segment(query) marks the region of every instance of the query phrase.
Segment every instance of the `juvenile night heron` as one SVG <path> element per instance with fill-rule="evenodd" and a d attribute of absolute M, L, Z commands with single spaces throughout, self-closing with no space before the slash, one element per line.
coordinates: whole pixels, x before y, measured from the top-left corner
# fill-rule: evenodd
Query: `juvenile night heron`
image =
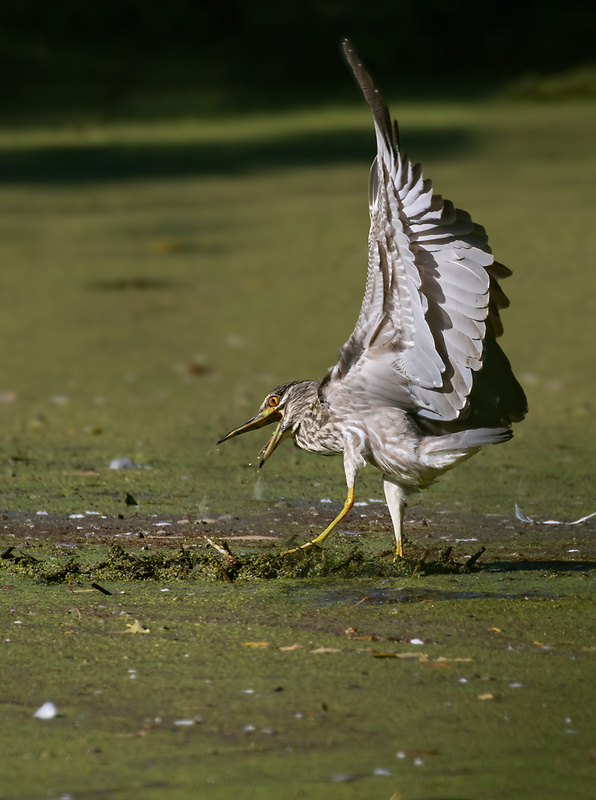
<path fill-rule="evenodd" d="M 319 536 L 287 553 L 322 543 L 353 506 L 356 474 L 368 463 L 382 471 L 385 494 L 395 533 L 396 556 L 403 557 L 402 528 L 406 498 L 411 490 L 429 486 L 438 476 L 476 453 L 482 446 L 506 441 L 512 437 L 511 423 L 523 419 L 527 409 L 525 395 L 496 339 L 503 332 L 499 311 L 509 304 L 497 281 L 512 273 L 493 258 L 484 228 L 474 223 L 468 214 L 433 192 L 430 180 L 423 179 L 421 167 L 400 150 L 397 126 L 348 40 L 343 41 L 343 53 L 373 113 L 378 152 L 371 169 L 369 189 L 370 229 L 368 244 L 368 274 L 361 310 L 354 330 L 340 352 L 338 362 L 321 381 L 297 381 L 279 386 L 266 396 L 255 417 L 221 438 L 218 443 L 275 422 L 279 425 L 260 454 L 259 470 L 283 440 L 290 437 L 302 449 L 325 455 L 342 454 L 348 491 L 342 511 Z"/>

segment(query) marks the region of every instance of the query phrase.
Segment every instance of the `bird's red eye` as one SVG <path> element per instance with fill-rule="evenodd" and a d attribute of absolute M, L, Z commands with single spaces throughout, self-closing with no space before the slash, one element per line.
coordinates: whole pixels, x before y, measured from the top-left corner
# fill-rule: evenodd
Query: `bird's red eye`
<path fill-rule="evenodd" d="M 267 404 L 270 408 L 274 408 L 278 406 L 279 402 L 279 397 L 275 395 L 273 395 L 268 398 L 267 403 Z"/>

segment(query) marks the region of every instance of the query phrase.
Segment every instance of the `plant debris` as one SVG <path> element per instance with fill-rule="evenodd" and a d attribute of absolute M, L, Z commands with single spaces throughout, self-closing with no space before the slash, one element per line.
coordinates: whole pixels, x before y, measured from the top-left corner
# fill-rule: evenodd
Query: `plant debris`
<path fill-rule="evenodd" d="M 235 580 L 328 577 L 405 577 L 435 573 L 454 573 L 470 571 L 483 550 L 462 563 L 453 560 L 450 547 L 433 560 L 427 550 L 420 559 L 393 561 L 393 551 L 366 554 L 356 545 L 347 552 L 316 548 L 288 555 L 265 553 L 233 554 L 226 542 L 217 543 L 205 536 L 206 546 L 198 548 L 181 547 L 175 551 L 160 549 L 133 553 L 116 544 L 110 547 L 106 556 L 91 561 L 88 554 L 72 553 L 67 556 L 56 554 L 46 555 L 38 551 L 34 556 L 15 547 L 8 548 L 2 555 L 0 567 L 10 572 L 26 575 L 48 584 L 90 581 L 93 588 L 105 594 L 110 593 L 98 584 L 99 580 L 144 580 L 164 581 L 196 579 L 222 580 L 232 584 Z"/>

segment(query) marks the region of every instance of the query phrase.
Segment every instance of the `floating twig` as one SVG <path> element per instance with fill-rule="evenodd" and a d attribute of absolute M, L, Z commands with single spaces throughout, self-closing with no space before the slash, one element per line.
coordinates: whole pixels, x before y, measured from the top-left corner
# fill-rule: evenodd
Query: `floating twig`
<path fill-rule="evenodd" d="M 91 586 L 94 589 L 100 592 L 105 595 L 111 596 L 112 594 L 110 591 L 104 588 L 100 585 L 96 583 L 92 583 Z"/>
<path fill-rule="evenodd" d="M 226 541 L 224 541 L 220 544 L 219 544 L 207 536 L 205 534 L 204 538 L 207 543 L 216 550 L 222 555 L 229 561 L 236 563 L 237 559 L 232 553 Z"/>
<path fill-rule="evenodd" d="M 486 549 L 485 547 L 481 547 L 481 549 L 474 554 L 469 558 L 464 566 L 464 571 L 470 571 L 476 566 L 476 562 L 485 551 Z"/>

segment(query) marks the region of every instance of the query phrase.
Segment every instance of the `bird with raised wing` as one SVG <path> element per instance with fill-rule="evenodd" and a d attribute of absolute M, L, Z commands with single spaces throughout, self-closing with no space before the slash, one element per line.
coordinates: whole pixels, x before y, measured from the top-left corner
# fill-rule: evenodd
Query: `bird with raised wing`
<path fill-rule="evenodd" d="M 464 211 L 434 192 L 430 180 L 423 178 L 421 165 L 412 163 L 400 148 L 397 124 L 392 124 L 388 109 L 348 40 L 343 40 L 343 53 L 373 114 L 378 152 L 371 169 L 369 189 L 370 229 L 368 243 L 368 271 L 363 301 L 354 331 L 340 351 L 338 362 L 321 381 L 296 381 L 279 386 L 267 395 L 255 416 L 220 439 L 218 443 L 275 422 L 278 426 L 260 454 L 259 470 L 283 440 L 291 437 L 299 448 L 325 455 L 343 455 L 348 494 L 341 512 L 318 537 L 285 552 L 289 553 L 320 544 L 352 508 L 355 498 L 355 481 L 360 470 L 369 463 L 381 471 L 396 542 L 396 557 L 403 557 L 402 528 L 407 495 L 413 490 L 429 486 L 439 475 L 472 456 L 483 446 L 507 441 L 512 436 L 511 423 L 522 420 L 527 410 L 526 397 L 496 339 L 503 332 L 499 312 L 509 304 L 497 281 L 511 275 L 510 270 L 494 260 L 485 230 Z"/>

